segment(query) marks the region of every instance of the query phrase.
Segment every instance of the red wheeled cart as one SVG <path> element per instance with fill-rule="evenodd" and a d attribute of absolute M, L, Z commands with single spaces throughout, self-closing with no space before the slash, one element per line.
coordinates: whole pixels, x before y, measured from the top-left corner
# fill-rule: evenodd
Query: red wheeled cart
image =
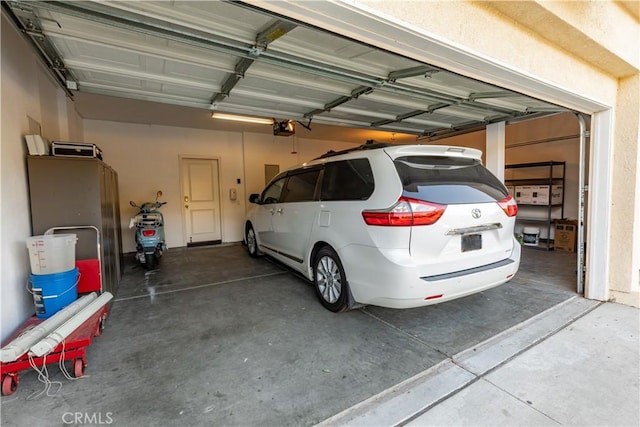
<path fill-rule="evenodd" d="M 87 365 L 86 358 L 86 349 L 91 343 L 93 337 L 98 336 L 102 333 L 108 312 L 108 305 L 105 305 L 93 314 L 70 334 L 53 351 L 42 357 L 29 357 L 27 352 L 11 362 L 0 362 L 1 390 L 1 395 L 11 395 L 16 391 L 19 381 L 18 372 L 30 369 L 34 366 L 39 368 L 47 364 L 58 363 L 71 360 L 73 365 L 73 375 L 81 378 Z M 95 226 L 71 226 L 69 227 L 56 227 L 46 230 L 45 235 L 53 234 L 55 231 L 81 229 L 93 229 L 96 233 L 96 249 L 97 259 L 75 261 L 81 273 L 80 280 L 78 284 L 78 294 L 95 292 L 99 295 L 103 293 L 102 284 L 101 263 L 100 232 Z M 45 320 L 32 315 L 19 329 L 16 333 L 6 341 L 9 343 Z"/>
<path fill-rule="evenodd" d="M 31 369 L 33 365 L 39 368 L 47 364 L 57 363 L 72 360 L 73 377 L 82 377 L 87 364 L 86 359 L 86 348 L 90 345 L 93 337 L 101 335 L 109 307 L 105 305 L 77 328 L 60 344 L 51 352 L 45 356 L 29 358 L 28 353 L 23 354 L 16 361 L 4 363 L 0 362 L 0 368 L 2 387 L 1 391 L 3 396 L 10 395 L 16 391 L 19 381 L 19 371 Z M 32 316 L 22 326 L 7 342 L 10 342 L 22 334 L 45 320 Z"/>

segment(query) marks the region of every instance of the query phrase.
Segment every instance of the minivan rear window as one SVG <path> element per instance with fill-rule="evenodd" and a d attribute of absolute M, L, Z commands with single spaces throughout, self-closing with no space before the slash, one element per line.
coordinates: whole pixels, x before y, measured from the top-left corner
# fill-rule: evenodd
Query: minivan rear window
<path fill-rule="evenodd" d="M 402 183 L 405 196 L 440 204 L 456 204 L 493 202 L 501 200 L 508 194 L 506 189 L 502 183 L 476 159 L 436 156 L 405 156 L 394 159 L 394 163 Z"/>

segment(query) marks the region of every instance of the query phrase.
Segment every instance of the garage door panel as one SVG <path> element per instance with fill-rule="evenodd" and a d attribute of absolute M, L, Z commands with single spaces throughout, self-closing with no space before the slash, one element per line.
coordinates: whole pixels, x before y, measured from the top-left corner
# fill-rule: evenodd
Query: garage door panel
<path fill-rule="evenodd" d="M 290 119 L 308 118 L 320 123 L 376 129 L 383 127 L 390 132 L 432 136 L 435 126 L 438 138 L 462 124 L 467 131 L 483 128 L 487 120 L 523 119 L 530 115 L 553 114 L 565 110 L 441 68 L 328 31 L 323 31 L 270 12 L 234 2 L 36 2 L 33 12 L 14 8 L 25 31 L 36 18 L 55 45 L 67 70 L 59 72 L 77 79 L 79 90 L 92 90 L 99 86 L 117 96 L 131 97 L 127 90 L 145 91 L 134 95 L 148 98 L 159 91 L 156 83 L 163 83 L 158 101 L 224 112 Z M 417 117 L 411 113 L 435 107 L 442 108 L 442 102 L 456 106 L 447 111 L 434 110 L 443 116 Z M 34 43 L 45 43 L 35 36 Z"/>
<path fill-rule="evenodd" d="M 314 58 L 325 64 L 356 70 L 360 72 L 374 74 L 381 78 L 385 78 L 392 71 L 414 66 L 416 62 L 396 55 L 390 55 L 386 52 L 364 45 L 354 43 L 344 38 L 327 33 L 305 28 L 296 28 L 290 37 L 284 37 L 274 41 L 269 48 L 283 53 L 292 52 L 310 58 Z"/>

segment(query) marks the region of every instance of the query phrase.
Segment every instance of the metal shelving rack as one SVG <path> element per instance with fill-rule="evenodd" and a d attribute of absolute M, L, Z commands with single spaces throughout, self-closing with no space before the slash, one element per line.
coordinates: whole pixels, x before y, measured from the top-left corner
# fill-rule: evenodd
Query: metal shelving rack
<path fill-rule="evenodd" d="M 547 161 L 540 162 L 506 165 L 504 169 L 509 170 L 514 169 L 522 171 L 525 169 L 530 169 L 526 175 L 532 175 L 520 178 L 505 178 L 505 184 L 509 186 L 538 185 L 548 185 L 549 188 L 547 204 L 538 204 L 518 203 L 519 206 L 527 207 L 530 210 L 533 206 L 537 209 L 546 209 L 546 218 L 543 219 L 522 217 L 520 212 L 518 212 L 517 221 L 524 223 L 536 223 L 546 226 L 547 234 L 546 241 L 534 247 L 553 251 L 553 244 L 551 240 L 551 231 L 554 220 L 564 218 L 565 176 L 566 162 L 562 161 Z M 552 204 L 552 189 L 554 185 L 562 185 L 562 195 L 560 203 Z M 515 171 L 511 174 L 518 175 Z M 557 211 L 561 213 L 557 217 Z"/>

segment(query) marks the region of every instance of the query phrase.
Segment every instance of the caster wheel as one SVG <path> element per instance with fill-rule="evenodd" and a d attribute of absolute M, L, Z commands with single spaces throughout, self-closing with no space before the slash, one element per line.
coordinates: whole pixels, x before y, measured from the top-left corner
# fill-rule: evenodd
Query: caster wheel
<path fill-rule="evenodd" d="M 6 374 L 2 379 L 2 395 L 7 396 L 12 394 L 16 391 L 18 384 L 18 379 L 17 375 L 13 374 Z"/>
<path fill-rule="evenodd" d="M 85 375 L 84 374 L 84 373 L 86 366 L 82 358 L 78 358 L 76 359 L 75 359 L 73 364 L 74 376 L 75 378 L 79 378 Z"/>
<path fill-rule="evenodd" d="M 98 336 L 102 335 L 103 332 L 105 327 L 105 321 L 106 319 L 104 317 L 100 319 L 100 320 L 96 330 L 94 334 L 94 337 L 98 337 Z"/>

